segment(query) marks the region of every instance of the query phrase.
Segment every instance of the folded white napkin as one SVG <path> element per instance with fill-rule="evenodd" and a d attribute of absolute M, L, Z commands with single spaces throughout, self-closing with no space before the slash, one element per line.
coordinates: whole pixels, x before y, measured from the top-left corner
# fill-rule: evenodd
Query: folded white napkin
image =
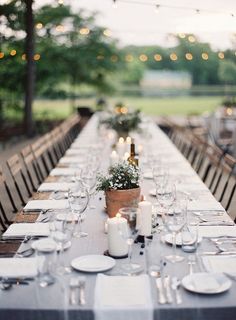
<path fill-rule="evenodd" d="M 51 176 L 72 176 L 81 172 L 81 169 L 77 168 L 57 168 L 53 169 L 50 173 Z"/>
<path fill-rule="evenodd" d="M 21 238 L 25 236 L 49 236 L 50 232 L 49 225 L 49 223 L 40 223 L 34 222 L 36 223 L 19 223 L 11 224 L 8 228 L 3 234 L 2 237 L 3 239 L 14 238 Z"/>
<path fill-rule="evenodd" d="M 192 200 L 194 201 L 189 201 L 188 206 L 188 210 L 191 211 L 225 211 L 220 202 L 209 200 L 211 201 L 206 201 Z"/>
<path fill-rule="evenodd" d="M 37 211 L 51 209 L 65 209 L 69 207 L 69 203 L 67 199 L 65 200 L 35 200 L 29 201 L 23 209 L 25 211 Z"/>
<path fill-rule="evenodd" d="M 18 278 L 25 277 L 35 277 L 37 274 L 37 267 L 36 258 L 1 258 L 0 261 L 0 277 L 7 277 L 11 278 L 20 277 Z"/>
<path fill-rule="evenodd" d="M 202 261 L 205 268 L 208 272 L 219 273 L 227 273 L 236 276 L 236 257 L 234 256 L 202 256 Z"/>
<path fill-rule="evenodd" d="M 142 275 L 133 277 L 125 276 L 107 276 L 103 274 L 98 274 L 97 276 L 95 288 L 95 320 L 115 320 L 122 319 L 129 320 L 133 319 L 138 320 L 152 320 L 153 311 L 149 279 L 147 275 Z"/>
<path fill-rule="evenodd" d="M 199 226 L 199 236 L 204 237 L 211 237 L 228 236 L 235 236 L 236 238 L 236 226 Z"/>
<path fill-rule="evenodd" d="M 39 192 L 43 192 L 60 191 L 67 191 L 75 184 L 71 183 L 62 182 L 58 182 L 54 183 L 53 182 L 49 183 L 42 183 L 38 189 Z"/>

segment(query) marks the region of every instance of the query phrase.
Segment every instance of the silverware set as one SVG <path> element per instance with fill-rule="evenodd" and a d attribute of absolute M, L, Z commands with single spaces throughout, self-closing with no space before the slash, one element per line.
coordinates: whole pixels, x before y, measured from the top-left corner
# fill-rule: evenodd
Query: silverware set
<path fill-rule="evenodd" d="M 180 291 L 180 287 L 181 283 L 179 279 L 176 277 L 172 277 L 172 278 L 168 275 L 164 276 L 166 277 L 161 277 L 156 279 L 156 284 L 158 292 L 158 303 L 161 304 L 172 304 L 174 300 L 176 304 L 180 304 L 182 303 L 182 299 Z"/>
<path fill-rule="evenodd" d="M 69 294 L 69 301 L 71 305 L 78 305 L 82 306 L 86 304 L 85 293 L 86 282 L 86 278 L 81 276 L 82 277 L 73 277 L 70 279 L 69 286 L 70 291 Z"/>

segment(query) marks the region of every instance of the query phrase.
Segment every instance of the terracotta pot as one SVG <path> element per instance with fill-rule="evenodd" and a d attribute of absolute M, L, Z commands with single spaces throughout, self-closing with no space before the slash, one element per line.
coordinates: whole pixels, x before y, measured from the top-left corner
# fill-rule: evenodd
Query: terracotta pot
<path fill-rule="evenodd" d="M 140 201 L 140 192 L 141 192 L 140 188 L 133 188 L 135 189 L 121 190 L 110 190 L 105 192 L 106 208 L 107 213 L 109 217 L 114 217 L 118 212 L 120 208 L 130 206 L 137 206 L 139 201 Z"/>

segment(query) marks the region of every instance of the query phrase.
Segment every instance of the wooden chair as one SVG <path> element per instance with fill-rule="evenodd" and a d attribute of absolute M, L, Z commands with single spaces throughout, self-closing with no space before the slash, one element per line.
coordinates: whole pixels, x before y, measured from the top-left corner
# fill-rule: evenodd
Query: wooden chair
<path fill-rule="evenodd" d="M 31 185 L 33 191 L 35 192 L 42 181 L 41 182 L 40 174 L 37 168 L 37 161 L 32 151 L 32 150 L 31 146 L 26 146 L 21 150 L 20 154 L 25 167 L 26 172 Z"/>
<path fill-rule="evenodd" d="M 1 195 L 2 207 L 7 207 L 2 205 L 7 203 L 8 207 L 10 203 L 10 211 L 13 211 L 11 212 L 16 213 L 18 210 L 20 206 L 19 206 L 14 193 L 13 192 L 13 187 L 15 186 L 10 186 L 7 182 L 2 170 L 2 168 L 0 165 L 0 189 Z M 4 221 L 8 221 L 5 208 L 4 210 L 3 208 L 2 210 L 6 216 L 4 216 Z M 3 202 L 4 200 L 4 204 Z"/>
<path fill-rule="evenodd" d="M 47 153 L 48 147 L 47 141 L 45 140 L 45 136 L 43 136 L 37 140 L 32 144 L 31 145 L 32 152 L 36 160 L 36 163 L 37 169 L 39 173 L 40 179 L 40 183 L 48 176 L 50 172 L 53 167 L 51 163 Z"/>
<path fill-rule="evenodd" d="M 28 198 L 32 196 L 32 191 L 31 191 L 24 171 L 23 170 L 20 160 L 19 156 L 15 153 L 6 163 L 11 176 L 18 195 L 21 201 L 22 205 L 25 205 L 28 199 Z"/>

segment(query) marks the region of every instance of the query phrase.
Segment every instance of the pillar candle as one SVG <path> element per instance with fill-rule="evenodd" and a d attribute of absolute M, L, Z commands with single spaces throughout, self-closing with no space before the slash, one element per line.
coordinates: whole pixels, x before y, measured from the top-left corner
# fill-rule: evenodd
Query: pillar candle
<path fill-rule="evenodd" d="M 145 236 L 149 236 L 151 235 L 152 225 L 152 204 L 148 201 L 141 201 L 143 202 L 139 202 L 139 214 L 138 221 L 140 230 L 139 234 Z"/>
<path fill-rule="evenodd" d="M 125 236 L 123 238 L 122 233 L 125 235 L 127 234 L 127 221 L 125 218 L 119 217 L 115 217 L 107 220 L 108 238 L 108 251 L 111 256 L 115 256 L 117 257 L 126 255 L 128 252 L 128 245 L 126 241 Z"/>
<path fill-rule="evenodd" d="M 126 145 L 123 137 L 120 137 L 118 142 L 116 146 L 116 149 L 118 154 L 121 159 L 122 159 L 126 150 Z"/>
<path fill-rule="evenodd" d="M 117 164 L 119 161 L 119 157 L 116 151 L 114 150 L 113 150 L 110 156 L 110 164 L 113 165 Z"/>

